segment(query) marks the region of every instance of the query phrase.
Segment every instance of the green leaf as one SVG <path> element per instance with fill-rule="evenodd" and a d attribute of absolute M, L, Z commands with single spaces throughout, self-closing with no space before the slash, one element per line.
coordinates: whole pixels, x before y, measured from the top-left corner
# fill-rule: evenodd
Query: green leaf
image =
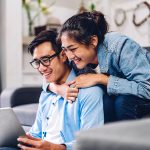
<path fill-rule="evenodd" d="M 22 0 L 22 4 L 25 5 L 25 0 Z"/>
<path fill-rule="evenodd" d="M 37 1 L 39 5 L 40 6 L 42 2 L 42 0 L 37 0 Z"/>
<path fill-rule="evenodd" d="M 90 10 L 92 11 L 96 9 L 96 7 L 94 3 L 93 2 L 90 6 Z"/>

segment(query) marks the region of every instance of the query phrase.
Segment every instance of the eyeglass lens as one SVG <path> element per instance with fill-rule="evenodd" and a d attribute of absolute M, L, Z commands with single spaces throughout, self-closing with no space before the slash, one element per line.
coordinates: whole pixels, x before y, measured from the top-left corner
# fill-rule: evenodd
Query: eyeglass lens
<path fill-rule="evenodd" d="M 38 69 L 40 66 L 40 62 L 43 66 L 47 66 L 46 67 L 50 65 L 51 60 L 56 56 L 59 55 L 57 53 L 51 56 L 47 56 L 43 57 L 40 59 L 36 59 L 30 62 L 30 64 L 31 64 L 33 68 Z"/>

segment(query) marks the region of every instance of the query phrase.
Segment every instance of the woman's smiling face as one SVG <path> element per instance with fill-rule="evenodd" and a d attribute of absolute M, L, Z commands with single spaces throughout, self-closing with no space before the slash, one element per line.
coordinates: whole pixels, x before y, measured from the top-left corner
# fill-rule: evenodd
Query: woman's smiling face
<path fill-rule="evenodd" d="M 69 60 L 75 61 L 74 62 L 76 65 L 78 69 L 82 69 L 83 68 L 89 64 L 91 63 L 94 64 L 98 64 L 97 57 L 97 53 L 95 49 L 95 47 L 93 47 L 93 45 L 86 46 L 85 44 L 80 44 L 82 43 L 77 42 L 73 39 L 69 37 L 68 36 L 66 33 L 63 33 L 61 37 L 62 48 L 65 52 Z"/>

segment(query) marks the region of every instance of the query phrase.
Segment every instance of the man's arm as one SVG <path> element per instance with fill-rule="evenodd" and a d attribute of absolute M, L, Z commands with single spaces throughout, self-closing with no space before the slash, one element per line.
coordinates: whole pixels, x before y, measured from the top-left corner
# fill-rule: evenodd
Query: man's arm
<path fill-rule="evenodd" d="M 93 87 L 92 87 L 81 89 L 79 91 L 78 99 L 80 104 L 77 106 L 79 106 L 79 110 L 78 110 L 80 117 L 79 119 L 80 123 L 80 130 L 87 130 L 87 129 L 96 127 L 101 126 L 104 124 L 104 120 L 103 103 L 103 90 L 99 86 L 95 86 Z M 66 149 L 70 150 L 72 149 L 72 145 L 77 141 L 74 140 L 63 144 L 67 145 L 66 146 Z"/>
<path fill-rule="evenodd" d="M 101 87 L 97 86 L 92 86 L 94 87 L 85 88 L 80 90 L 79 93 L 80 105 L 81 116 L 80 118 L 81 122 L 80 124 L 81 130 L 91 128 L 105 124 L 104 123 L 104 119 L 103 102 L 103 91 Z"/>
<path fill-rule="evenodd" d="M 47 100 L 48 94 L 44 92 L 42 92 L 40 96 L 39 101 L 38 109 L 36 114 L 36 118 L 33 125 L 32 126 L 29 132 L 29 134 L 33 136 L 34 137 L 38 138 L 42 138 L 42 124 L 43 110 L 42 111 L 43 107 L 43 104 L 45 101 L 46 98 Z"/>

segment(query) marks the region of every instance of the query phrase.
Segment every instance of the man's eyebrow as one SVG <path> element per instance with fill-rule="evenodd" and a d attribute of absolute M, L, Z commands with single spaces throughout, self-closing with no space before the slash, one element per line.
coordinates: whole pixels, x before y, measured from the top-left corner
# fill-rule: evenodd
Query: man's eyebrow
<path fill-rule="evenodd" d="M 47 58 L 51 57 L 49 56 L 51 55 L 46 55 L 41 57 L 40 58 L 40 59 Z"/>
<path fill-rule="evenodd" d="M 39 58 L 35 58 L 32 60 L 37 60 L 45 58 L 49 58 L 50 56 L 51 55 L 46 55 L 44 56 L 43 56 L 38 59 Z"/>

